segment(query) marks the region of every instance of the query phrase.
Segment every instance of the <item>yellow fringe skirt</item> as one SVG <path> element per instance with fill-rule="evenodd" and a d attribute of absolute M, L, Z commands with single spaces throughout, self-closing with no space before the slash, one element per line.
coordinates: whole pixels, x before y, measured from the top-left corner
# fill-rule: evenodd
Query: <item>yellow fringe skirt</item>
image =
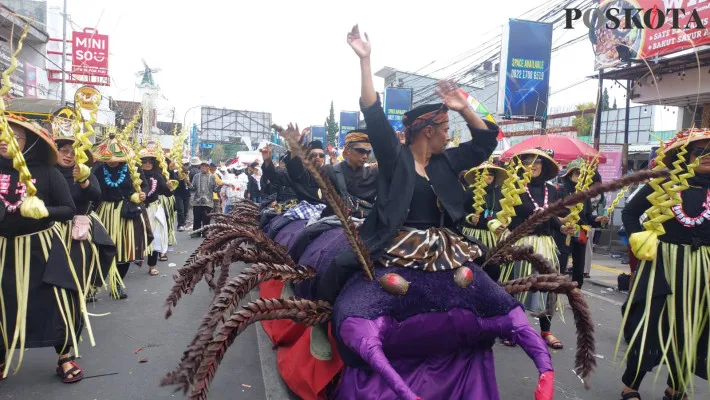
<path fill-rule="evenodd" d="M 177 216 L 175 201 L 176 201 L 174 196 L 160 196 L 160 201 L 163 205 L 165 212 L 167 222 L 168 238 L 168 245 L 174 245 L 177 243 L 175 231 L 175 227 Z"/>
<path fill-rule="evenodd" d="M 487 229 L 478 229 L 466 226 L 462 226 L 462 234 L 467 237 L 475 239 L 481 242 L 485 246 L 490 249 L 496 246 L 497 240 L 493 232 Z"/>
<path fill-rule="evenodd" d="M 670 244 L 660 240 L 656 259 L 652 261 L 640 261 L 629 297 L 623 308 L 622 328 L 618 337 L 615 352 L 616 359 L 622 338 L 629 344 L 621 362 L 627 361 L 627 368 L 648 372 L 656 366 L 667 366 L 677 389 L 691 387 L 694 374 L 706 380 L 710 369 L 710 358 L 707 353 L 710 343 L 710 247 L 702 246 L 694 249 L 689 245 Z"/>
<path fill-rule="evenodd" d="M 0 361 L 5 360 L 5 368 L 1 371 L 2 377 L 7 377 L 13 363 L 15 372 L 19 369 L 23 360 L 24 350 L 29 348 L 72 345 L 77 355 L 80 331 L 85 327 L 92 346 L 95 345 L 85 301 L 85 296 L 79 276 L 73 265 L 63 241 L 62 229 L 55 224 L 47 229 L 30 234 L 12 237 L 0 237 Z"/>

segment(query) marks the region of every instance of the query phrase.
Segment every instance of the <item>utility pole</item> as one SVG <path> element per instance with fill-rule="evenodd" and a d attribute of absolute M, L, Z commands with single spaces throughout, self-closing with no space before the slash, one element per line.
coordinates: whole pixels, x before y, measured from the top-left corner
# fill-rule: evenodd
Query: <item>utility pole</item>
<path fill-rule="evenodd" d="M 61 93 L 61 106 L 64 107 L 66 100 L 66 63 L 67 51 L 66 47 L 67 33 L 67 0 L 64 0 L 63 5 L 63 15 L 62 13 L 63 21 L 63 26 L 62 49 L 62 70 Z"/>
<path fill-rule="evenodd" d="M 597 151 L 599 150 L 600 134 L 601 125 L 602 105 L 603 83 L 603 77 L 604 69 L 599 69 L 599 84 L 598 91 L 596 112 L 594 132 L 593 141 L 594 147 Z M 628 95 L 627 98 L 628 101 Z"/>

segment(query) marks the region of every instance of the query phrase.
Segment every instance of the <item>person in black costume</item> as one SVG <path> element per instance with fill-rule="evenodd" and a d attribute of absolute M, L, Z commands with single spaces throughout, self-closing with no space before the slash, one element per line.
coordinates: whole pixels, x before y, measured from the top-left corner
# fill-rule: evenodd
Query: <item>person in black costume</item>
<path fill-rule="evenodd" d="M 511 219 L 510 225 L 506 227 L 497 220 L 492 220 L 489 225 L 498 235 L 502 234 L 507 229 L 512 230 L 536 213 L 544 209 L 559 198 L 558 193 L 555 186 L 547 182 L 557 176 L 559 167 L 549 152 L 536 149 L 520 151 L 511 162 L 521 161 L 524 166 L 529 169 L 531 176 L 530 182 L 525 187 L 526 192 L 520 195 L 521 204 L 515 206 L 515 215 Z M 539 317 L 541 334 L 551 349 L 563 349 L 563 344 L 551 333 L 551 319 L 560 306 L 555 293 L 534 292 L 516 295 L 518 299 L 532 315 Z M 531 234 L 520 239 L 516 244 L 520 246 L 528 246 L 533 248 L 535 252 L 548 260 L 555 269 L 559 269 L 558 252 L 554 238 L 555 232 L 561 231 L 565 235 L 574 233 L 575 229 L 562 226 L 562 219 L 553 217 L 546 222 L 539 224 Z M 529 262 L 517 262 L 503 268 L 501 280 L 506 281 L 510 279 L 525 277 L 536 273 Z M 518 171 L 519 178 L 524 178 L 525 169 Z M 503 344 L 510 345 L 505 340 Z"/>
<path fill-rule="evenodd" d="M 80 168 L 76 163 L 75 150 L 73 146 L 76 140 L 72 137 L 55 136 L 55 142 L 58 149 L 59 157 L 56 167 L 66 180 L 76 207 L 76 215 L 73 220 L 62 224 L 65 231 L 66 242 L 73 263 L 77 271 L 88 301 L 95 301 L 95 288 L 104 286 L 111 266 L 116 255 L 116 246 L 98 217 L 93 211 L 93 207 L 101 202 L 101 188 L 98 180 L 95 175 L 89 172 L 88 177 L 82 177 Z M 88 165 L 93 164 L 93 155 L 87 149 Z"/>
<path fill-rule="evenodd" d="M 94 147 L 94 153 L 95 159 L 103 163 L 93 170 L 101 186 L 102 200 L 97 212 L 117 248 L 117 254 L 109 275 L 112 297 L 116 299 L 126 299 L 127 295 L 124 290 L 123 278 L 127 275 L 131 262 L 141 260 L 147 255 L 146 251 L 152 240 L 150 226 L 142 211 L 143 201 L 147 198 L 144 192 L 136 192 L 128 168 L 128 155 L 131 150 L 114 135 L 110 135 Z"/>
<path fill-rule="evenodd" d="M 262 165 L 262 179 L 268 179 L 272 187 L 272 193 L 267 197 L 269 205 L 277 203 L 286 203 L 297 198 L 297 196 L 292 187 L 292 184 L 287 171 L 285 162 L 287 155 L 282 155 L 279 161 L 279 166 L 275 166 L 272 159 L 273 154 L 270 146 L 266 146 L 260 150 L 264 161 Z"/>
<path fill-rule="evenodd" d="M 139 153 L 142 162 L 143 188 L 146 198 L 144 201 L 153 234 L 153 240 L 148 250 L 148 261 L 149 275 L 154 276 L 160 275 L 156 267 L 159 256 L 167 252 L 168 242 L 169 242 L 166 210 L 163 204 L 160 200 L 160 196 L 166 196 L 170 195 L 171 191 L 166 180 L 157 166 L 156 156 L 153 149 L 147 148 L 142 148 Z"/>
<path fill-rule="evenodd" d="M 190 209 L 190 182 L 187 169 L 183 165 L 182 172 L 175 173 L 178 177 L 172 179 L 177 179 L 179 182 L 175 192 L 174 190 L 177 215 L 177 230 L 181 232 L 185 230 L 185 226 Z"/>
<path fill-rule="evenodd" d="M 360 59 L 362 86 L 360 102 L 367 126 L 367 133 L 378 161 L 377 202 L 359 230 L 360 235 L 369 250 L 371 259 L 378 260 L 383 256 L 404 227 L 419 230 L 434 227 L 456 229 L 465 216 L 465 192 L 458 178 L 460 173 L 476 166 L 488 159 L 497 145 L 498 127 L 494 124 L 480 119 L 468 105 L 462 93 L 449 82 L 440 82 L 437 92 L 445 102 L 417 107 L 404 115 L 406 144 L 402 145 L 386 116 L 373 84 L 370 60 L 370 43 L 363 40 L 356 25 L 348 35 L 348 41 Z M 339 254 L 323 276 L 317 278 L 317 297 L 333 303 L 341 289 L 350 277 L 361 268 L 352 250 L 348 248 Z M 446 149 L 450 139 L 448 131 L 448 109 L 458 112 L 466 122 L 471 132 L 472 140 L 453 148 Z"/>
<path fill-rule="evenodd" d="M 620 334 L 629 345 L 626 370 L 622 376 L 624 400 L 641 399 L 638 390 L 645 375 L 656 367 L 667 366 L 669 371 L 664 400 L 686 400 L 694 375 L 708 380 L 708 346 L 710 342 L 710 328 L 707 290 L 710 278 L 710 130 L 691 129 L 677 134 L 666 146 L 664 164 L 669 167 L 677 159 L 683 146 L 687 149 L 682 174 L 697 160 L 699 164 L 694 170 L 695 176 L 688 179 L 688 187 L 680 192 L 681 203 L 671 207 L 673 217 L 662 223 L 665 233 L 658 236 L 658 240 L 647 239 L 639 219 L 652 206 L 647 197 L 654 192 L 655 182 L 643 186 L 627 203 L 622 212 L 622 220 L 634 253 L 640 260 L 628 299 L 622 307 L 623 316 Z"/>
<path fill-rule="evenodd" d="M 593 239 L 586 234 L 587 230 L 581 227 L 574 236 L 570 237 L 569 244 L 567 246 L 567 236 L 558 231 L 555 234 L 555 241 L 559 251 L 560 271 L 567 272 L 572 276 L 572 280 L 578 283 L 578 288 L 582 288 L 584 281 L 584 270 L 586 258 L 587 240 Z M 575 193 L 577 183 L 580 177 L 580 167 L 583 160 L 579 159 L 570 163 L 557 188 L 559 197 L 564 197 Z M 579 215 L 580 219 L 578 225 L 589 227 L 600 227 L 604 224 L 608 223 L 609 219 L 607 216 L 596 216 L 593 209 L 590 198 L 584 202 L 582 211 Z M 571 255 L 573 262 L 571 269 L 567 267 Z M 598 181 L 592 180 L 593 184 Z M 600 176 L 595 173 L 595 177 Z"/>
<path fill-rule="evenodd" d="M 0 290 L 0 302 L 3 306 L 2 323 L 0 327 L 0 380 L 7 378 L 11 366 L 19 368 L 26 348 L 54 347 L 59 358 L 56 371 L 64 383 L 72 383 L 83 379 L 84 374 L 71 355 L 71 348 L 76 346 L 84 322 L 90 337 L 91 333 L 81 285 L 63 242 L 62 230 L 57 223 L 69 221 L 74 217 L 76 210 L 69 187 L 64 177 L 54 166 L 57 161 L 57 151 L 50 133 L 20 116 L 6 115 L 8 134 L 13 135 L 24 158 L 37 192 L 36 196 L 43 202 L 48 214 L 38 219 L 27 217 L 22 206 L 27 196 L 26 187 L 19 179 L 19 172 L 13 168 L 13 158 L 8 152 L 8 145 L 0 142 L 0 198 L 3 202 L 4 217 L 0 222 L 0 259 L 4 260 Z M 57 302 L 57 296 L 64 301 Z"/>

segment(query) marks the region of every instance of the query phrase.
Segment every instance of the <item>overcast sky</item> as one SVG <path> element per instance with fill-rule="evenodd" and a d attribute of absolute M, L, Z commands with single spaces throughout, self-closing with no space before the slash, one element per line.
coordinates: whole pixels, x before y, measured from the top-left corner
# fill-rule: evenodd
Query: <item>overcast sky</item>
<path fill-rule="evenodd" d="M 336 110 L 358 110 L 359 84 L 359 64 L 355 55 L 346 43 L 346 34 L 355 22 L 371 37 L 373 48 L 372 63 L 375 71 L 384 66 L 415 72 L 435 60 L 423 73 L 443 67 L 460 54 L 474 49 L 498 30 L 508 18 L 517 17 L 538 5 L 551 2 L 543 0 L 503 0 L 493 3 L 445 0 L 425 3 L 426 7 L 413 7 L 411 1 L 227 1 L 205 0 L 190 2 L 147 0 L 69 0 L 68 10 L 75 30 L 96 26 L 101 33 L 110 35 L 110 69 L 112 87 L 101 91 L 120 100 L 140 100 L 140 93 L 135 90 L 136 72 L 142 69 L 141 57 L 151 66 L 163 69 L 153 77 L 167 99 L 159 103 L 162 119 L 169 120 L 168 108 L 176 107 L 176 121 L 181 121 L 188 107 L 203 104 L 218 107 L 272 112 L 275 123 L 297 122 L 302 126 L 322 124 L 333 100 Z M 551 93 L 562 89 L 593 73 L 593 56 L 591 44 L 586 40 L 553 54 L 551 65 Z M 551 96 L 551 107 L 595 100 L 596 82 L 590 81 Z M 583 33 L 582 27 L 554 38 L 556 46 Z M 188 122 L 199 122 L 199 113 L 195 109 L 188 114 Z M 378 91 L 383 87 L 383 79 L 375 78 Z M 61 6 L 62 0 L 50 0 L 48 4 Z M 620 106 L 624 103 L 619 92 L 618 101 Z"/>

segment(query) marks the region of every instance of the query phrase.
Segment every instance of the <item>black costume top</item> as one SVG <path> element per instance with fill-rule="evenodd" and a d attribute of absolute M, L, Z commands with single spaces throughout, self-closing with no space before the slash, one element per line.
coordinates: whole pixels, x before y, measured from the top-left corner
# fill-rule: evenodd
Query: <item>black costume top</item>
<path fill-rule="evenodd" d="M 482 230 L 488 230 L 487 224 L 491 219 L 495 219 L 497 212 L 501 211 L 500 201 L 502 198 L 501 188 L 494 185 L 493 183 L 485 187 L 486 193 L 484 197 L 485 202 L 484 207 L 484 211 L 480 216 L 478 224 L 469 227 Z M 465 207 L 467 215 L 474 212 L 473 206 L 474 202 L 473 198 L 474 194 L 472 188 L 468 188 L 465 193 L 466 202 Z"/>
<path fill-rule="evenodd" d="M 578 225 L 585 225 L 593 227 L 601 227 L 601 224 L 595 221 L 596 217 L 592 204 L 591 199 L 586 199 L 583 204 L 583 208 L 579 215 L 579 220 Z M 570 195 L 576 193 L 576 183 L 571 181 L 569 176 L 562 177 L 562 182 L 557 186 L 558 198 L 562 198 Z M 555 233 L 555 237 L 558 248 L 561 253 L 568 253 L 572 250 L 566 244 L 567 237 L 558 230 Z M 569 208 L 568 210 L 558 215 L 562 217 L 569 215 Z"/>
<path fill-rule="evenodd" d="M 363 167 L 357 170 L 353 169 L 346 161 L 336 164 L 342 172 L 348 193 L 358 199 L 366 201 L 371 204 L 374 204 L 377 196 L 377 179 L 379 172 L 378 167 Z M 333 173 L 328 176 L 337 189 L 337 180 L 334 168 L 325 168 L 326 174 Z"/>
<path fill-rule="evenodd" d="M 370 107 L 361 107 L 366 121 L 369 140 L 377 157 L 379 168 L 376 205 L 359 230 L 362 239 L 370 251 L 370 257 L 375 260 L 379 258 L 386 248 L 390 246 L 396 235 L 407 219 L 414 195 L 417 176 L 414 157 L 409 147 L 401 144 L 385 114 L 378 95 L 377 100 Z M 432 155 L 426 168 L 426 172 L 443 211 L 454 225 L 459 224 L 465 216 L 465 192 L 458 178 L 461 171 L 468 170 L 488 159 L 497 145 L 498 126 L 488 121 L 484 121 L 488 129 L 478 129 L 470 127 L 472 140 L 446 150 L 440 154 Z M 335 258 L 334 263 L 318 281 L 318 298 L 333 302 L 338 293 L 350 276 L 361 268 L 352 250 L 347 248 Z"/>
<path fill-rule="evenodd" d="M 6 209 L 5 216 L 0 225 L 0 236 L 7 238 L 35 233 L 47 229 L 55 222 L 64 222 L 72 219 L 76 210 L 69 187 L 61 173 L 53 166 L 47 165 L 48 153 L 49 149 L 42 140 L 36 136 L 37 144 L 32 151 L 25 155 L 25 159 L 37 190 L 37 197 L 43 201 L 49 213 L 48 217 L 37 220 L 22 216 L 19 207 L 11 212 Z M 22 199 L 26 189 L 24 185 L 19 182 L 19 172 L 14 169 L 10 159 L 0 158 L 0 194 L 4 200 L 4 209 L 8 204 L 14 204 Z M 33 135 L 28 133 L 28 142 Z M 28 143 L 27 148 L 32 144 Z"/>
<path fill-rule="evenodd" d="M 379 97 L 374 104 L 362 110 L 366 121 L 369 140 L 377 157 L 379 169 L 377 199 L 374 211 L 368 216 L 360 230 L 360 234 L 370 250 L 372 256 L 377 257 L 380 252 L 389 246 L 407 217 L 414 191 L 417 174 L 413 155 L 409 147 L 401 144 L 385 115 Z M 454 224 L 460 223 L 465 216 L 464 205 L 464 190 L 458 179 L 459 172 L 473 168 L 489 158 L 497 145 L 498 126 L 485 120 L 488 129 L 478 129 L 469 127 L 473 139 L 458 146 L 432 156 L 426 168 L 427 175 L 443 209 Z"/>
<path fill-rule="evenodd" d="M 264 163 L 262 166 L 263 177 L 269 180 L 277 192 L 275 200 L 279 202 L 285 202 L 298 198 L 294 190 L 286 169 L 275 167 L 274 162 L 267 163 L 269 164 Z"/>
<path fill-rule="evenodd" d="M 699 225 L 691 228 L 684 225 L 675 217 L 663 223 L 666 234 L 660 236 L 659 240 L 671 244 L 699 246 L 710 246 L 710 222 L 706 219 Z M 697 175 L 689 180 L 691 187 L 681 192 L 682 210 L 686 215 L 692 218 L 697 217 L 704 213 L 710 206 L 706 204 L 710 198 L 710 174 L 706 175 Z M 622 212 L 622 222 L 628 235 L 645 230 L 638 219 L 652 206 L 646 197 L 653 192 L 652 187 L 647 184 L 627 203 Z"/>
<path fill-rule="evenodd" d="M 126 167 L 125 177 L 118 187 L 109 186 L 105 179 L 107 175 L 104 173 L 108 172 L 108 178 L 111 182 L 118 183 L 125 163 L 120 163 L 115 167 L 110 167 L 106 164 L 104 164 L 95 168 L 94 173 L 96 176 L 101 187 L 102 201 L 105 202 L 119 202 L 123 200 L 128 201 L 130 200 L 130 196 L 135 193 L 130 175 L 130 171 Z"/>
<path fill-rule="evenodd" d="M 425 178 L 417 174 L 415 181 L 415 186 L 407 218 L 404 223 L 405 226 L 420 230 L 425 230 L 431 227 L 436 227 L 441 225 L 441 221 L 442 213 L 437 204 L 437 198 L 429 181 Z"/>
<path fill-rule="evenodd" d="M 145 204 L 148 205 L 158 200 L 160 195 L 169 196 L 171 192 L 164 177 L 160 171 L 155 168 L 151 170 L 142 170 L 142 187 L 143 191 L 146 195 Z"/>
<path fill-rule="evenodd" d="M 528 190 L 530 194 L 526 193 L 520 194 L 521 204 L 515 207 L 516 216 L 512 217 L 511 223 L 508 228 L 511 231 L 535 213 L 535 205 L 532 200 L 540 207 L 544 207 L 545 189 L 547 187 L 548 205 L 556 201 L 559 197 L 556 187 L 551 184 L 545 182 L 543 177 L 532 178 L 528 186 Z M 534 230 L 532 235 L 541 236 L 552 236 L 555 232 L 560 230 L 561 224 L 558 218 L 552 217 L 547 221 L 538 225 Z"/>
<path fill-rule="evenodd" d="M 84 190 L 79 183 L 74 182 L 73 174 L 73 167 L 66 168 L 59 165 L 56 165 L 57 170 L 63 175 L 70 189 L 72 198 L 76 207 L 76 215 L 86 215 L 93 206 L 98 205 L 101 201 L 101 190 L 99 182 L 96 176 L 92 174 L 88 177 L 89 184 Z"/>

